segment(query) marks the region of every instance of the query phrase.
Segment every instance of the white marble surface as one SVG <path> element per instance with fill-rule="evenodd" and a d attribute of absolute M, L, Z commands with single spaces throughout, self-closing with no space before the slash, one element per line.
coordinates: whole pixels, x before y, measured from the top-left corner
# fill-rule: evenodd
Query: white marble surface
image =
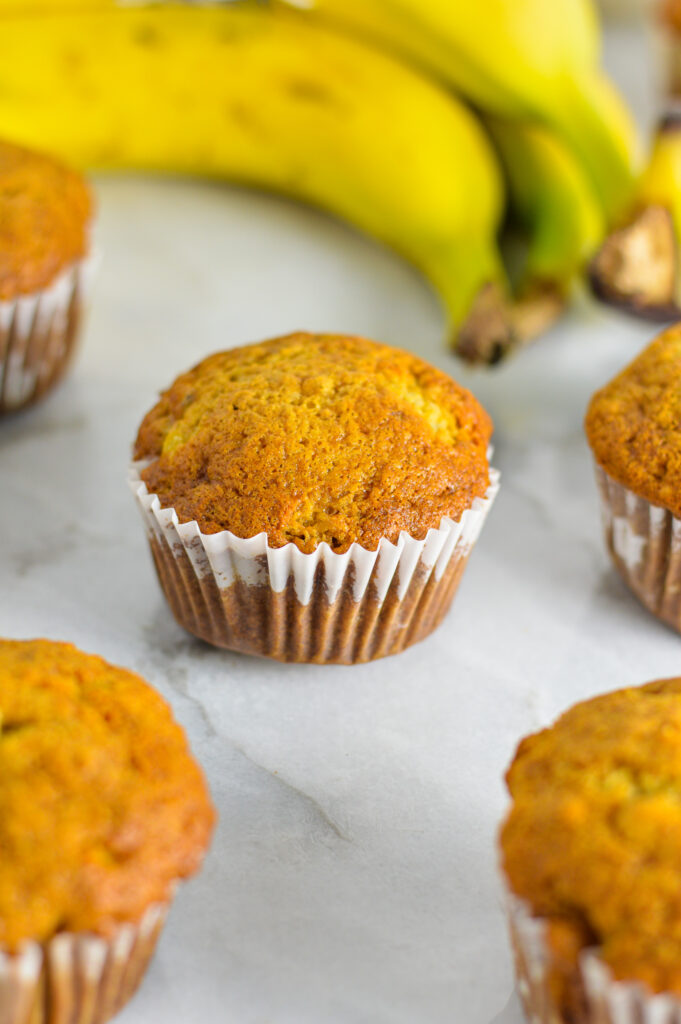
<path fill-rule="evenodd" d="M 465 373 L 443 349 L 438 305 L 417 276 L 392 255 L 321 215 L 269 198 L 220 187 L 120 179 L 100 182 L 102 268 L 83 352 L 69 380 L 44 405 L 0 424 L 0 630 L 5 636 L 65 638 L 143 673 L 172 703 L 208 773 L 221 821 L 202 876 L 182 889 L 148 978 L 120 1024 L 451 1024 L 520 1024 L 495 870 L 495 833 L 506 803 L 501 777 L 517 741 L 574 701 L 615 687 L 681 671 L 681 641 L 639 606 L 613 572 L 604 553 L 590 461 L 581 426 L 587 397 L 650 338 L 652 330 L 581 301 L 562 325 L 532 350 L 492 373 Z M 355 668 L 285 667 L 208 649 L 170 621 L 124 479 L 130 443 L 158 388 L 201 357 L 216 349 L 300 327 L 360 332 L 415 350 L 471 385 L 496 419 L 495 461 L 504 474 L 502 491 L 469 566 L 453 611 L 433 638 L 395 659 Z M 624 68 L 640 44 L 632 37 L 612 47 L 611 59 Z"/>

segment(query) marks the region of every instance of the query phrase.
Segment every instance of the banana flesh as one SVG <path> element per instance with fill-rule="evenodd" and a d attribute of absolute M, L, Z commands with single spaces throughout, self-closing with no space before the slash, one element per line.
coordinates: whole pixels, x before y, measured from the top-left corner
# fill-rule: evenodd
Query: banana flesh
<path fill-rule="evenodd" d="M 457 335 L 479 292 L 490 284 L 503 291 L 504 277 L 495 241 L 504 201 L 502 180 L 493 149 L 474 116 L 451 95 L 388 56 L 285 10 L 274 11 L 257 3 L 211 6 L 172 4 L 121 7 L 95 0 L 96 11 L 70 11 L 68 0 L 60 0 L 60 9 L 39 15 L 14 13 L 6 0 L 0 35 L 0 135 L 55 152 L 80 167 L 180 173 L 227 179 L 275 191 L 322 207 L 395 248 L 424 272 L 443 298 L 453 335 Z"/>

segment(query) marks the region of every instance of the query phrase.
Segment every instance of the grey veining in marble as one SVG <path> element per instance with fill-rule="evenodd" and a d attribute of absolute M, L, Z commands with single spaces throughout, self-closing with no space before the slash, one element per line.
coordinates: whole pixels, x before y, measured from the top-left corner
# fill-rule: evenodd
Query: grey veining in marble
<path fill-rule="evenodd" d="M 44 405 L 0 424 L 0 561 L 3 577 L 0 629 L 5 636 L 65 638 L 143 673 L 172 703 L 209 775 L 221 823 L 202 875 L 181 891 L 148 978 L 120 1024 L 415 1024 L 520 1024 L 496 876 L 494 836 L 505 806 L 502 775 L 519 737 L 549 721 L 572 701 L 623 685 L 681 672 L 681 640 L 645 613 L 616 577 L 603 551 L 594 482 L 581 424 L 589 394 L 635 354 L 653 331 L 580 300 L 565 321 L 536 347 L 493 373 L 465 371 L 443 350 L 438 306 L 418 277 L 392 255 L 319 214 L 271 198 L 213 186 L 119 179 L 99 181 L 102 268 L 84 348 L 70 379 Z M 359 332 L 416 350 L 472 387 L 496 419 L 495 462 L 503 472 L 503 488 L 476 549 L 451 615 L 432 639 L 394 659 L 356 668 L 285 667 L 207 649 L 169 620 L 125 479 L 129 448 L 139 421 L 161 386 L 212 350 L 300 327 Z M 639 53 L 636 39 L 611 40 L 610 59 L 621 67 Z"/>

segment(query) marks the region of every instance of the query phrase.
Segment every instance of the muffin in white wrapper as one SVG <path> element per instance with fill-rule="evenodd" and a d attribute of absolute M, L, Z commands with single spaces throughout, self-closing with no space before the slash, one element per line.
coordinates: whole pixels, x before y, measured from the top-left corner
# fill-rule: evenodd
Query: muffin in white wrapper
<path fill-rule="evenodd" d="M 92 272 L 92 228 L 95 214 L 92 191 L 82 175 L 48 154 L 32 150 L 0 138 L 0 337 L 0 415 L 15 411 L 33 403 L 49 392 L 66 371 L 80 330 L 84 303 Z"/>
<path fill-rule="evenodd" d="M 168 904 L 151 905 L 136 924 L 123 924 L 109 939 L 89 933 L 60 933 L 43 944 L 27 942 L 16 952 L 0 952 L 0 1024 L 104 1024 L 125 1005 L 139 986 L 153 953 L 168 911 Z"/>
<path fill-rule="evenodd" d="M 553 724 L 522 738 L 505 776 L 511 804 L 499 833 L 501 864 L 520 994 L 532 1024 L 681 1024 L 681 873 L 678 867 L 681 826 L 681 676 L 605 692 L 569 707 Z"/>
<path fill-rule="evenodd" d="M 199 871 L 212 835 L 215 814 L 204 774 L 191 753 L 187 738 L 166 701 L 139 675 L 67 644 L 43 639 L 15 640 L 0 638 L 0 908 L 0 1024 L 102 1024 L 126 1004 L 141 981 L 178 885 Z"/>
<path fill-rule="evenodd" d="M 31 404 L 39 399 L 55 386 L 65 373 L 70 363 L 78 341 L 98 259 L 95 252 L 60 273 L 50 286 L 42 290 L 6 301 L 0 301 L 0 414 L 12 412 Z"/>
<path fill-rule="evenodd" d="M 656 337 L 623 369 L 591 397 L 585 419 L 585 433 L 594 459 L 606 542 L 615 565 L 629 587 L 652 613 L 677 630 L 681 629 L 681 326 L 675 323 Z"/>
<path fill-rule="evenodd" d="M 603 526 L 607 546 L 615 565 L 623 579 L 640 600 L 652 613 L 677 630 L 681 631 L 681 521 L 668 510 L 653 504 L 616 481 L 597 465 L 596 476 L 601 499 Z"/>
<path fill-rule="evenodd" d="M 614 980 L 609 968 L 599 956 L 597 948 L 585 949 L 580 955 L 578 965 L 571 976 L 562 976 L 547 939 L 547 920 L 533 916 L 527 903 L 507 892 L 506 899 L 519 995 L 530 1024 L 681 1024 L 681 1000 L 672 994 L 655 994 L 639 983 Z M 570 991 L 569 1006 L 559 994 Z"/>
<path fill-rule="evenodd" d="M 143 518 L 161 586 L 178 623 L 199 638 L 220 647 L 289 662 L 353 664 L 395 654 L 432 633 L 449 608 L 469 556 L 499 489 L 499 473 L 490 468 L 487 493 L 462 514 L 458 522 L 445 518 L 420 541 L 402 531 L 396 544 L 383 537 L 375 550 L 367 550 L 355 541 L 345 553 L 334 552 L 325 541 L 311 553 L 303 553 L 293 542 L 280 547 L 269 546 L 266 532 L 244 540 L 227 530 L 212 534 L 201 533 L 197 522 L 180 523 L 173 508 L 162 508 L 157 495 L 150 494 L 140 476 L 141 464 L 132 465 L 128 479 Z"/>

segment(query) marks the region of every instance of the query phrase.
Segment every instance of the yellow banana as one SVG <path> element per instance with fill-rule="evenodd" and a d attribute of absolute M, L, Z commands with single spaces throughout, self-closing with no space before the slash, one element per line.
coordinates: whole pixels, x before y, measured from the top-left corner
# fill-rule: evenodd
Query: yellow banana
<path fill-rule="evenodd" d="M 494 152 L 475 118 L 452 96 L 388 56 L 314 24 L 290 11 L 271 11 L 256 3 L 218 6 L 161 5 L 122 8 L 99 2 L 97 11 L 28 14 L 4 11 L 0 36 L 0 135 L 53 151 L 81 167 L 134 169 L 208 175 L 273 189 L 327 209 L 396 248 L 428 276 L 444 300 L 453 333 L 458 331 L 481 288 L 504 285 L 495 238 L 503 205 L 503 185 Z"/>
<path fill-rule="evenodd" d="M 597 20 L 590 0 L 475 0 L 471 2 L 447 0 L 278 0 L 308 9 L 315 15 L 387 45 L 443 80 L 480 109 L 503 117 L 537 121 L 551 127 L 575 153 L 589 175 L 609 219 L 618 217 L 631 196 L 637 151 L 633 124 L 624 105 L 598 68 L 599 40 Z"/>
<path fill-rule="evenodd" d="M 515 286 L 511 297 L 489 289 L 480 296 L 459 339 L 460 348 L 469 360 L 482 362 L 495 361 L 544 332 L 562 313 L 573 283 L 603 238 L 605 227 L 604 215 L 590 182 L 576 158 L 560 139 L 544 126 L 487 116 L 484 122 L 496 146 L 506 175 L 511 217 L 505 248 Z M 518 228 L 523 241 L 517 246 Z"/>
<path fill-rule="evenodd" d="M 513 297 L 496 295 L 496 303 L 485 311 L 505 330 L 508 342 L 497 345 L 493 355 L 498 358 L 532 340 L 547 329 L 563 311 L 572 286 L 603 237 L 605 226 L 603 211 L 581 166 L 562 140 L 541 125 L 486 117 L 485 123 L 495 143 L 506 174 L 510 203 L 511 221 L 506 250 L 515 284 Z M 482 301 L 488 293 L 484 293 L 476 305 L 459 343 L 469 357 L 485 362 L 485 344 L 489 350 L 490 327 L 476 323 Z M 517 227 L 522 231 L 522 244 L 517 247 Z M 471 334 L 471 323 L 478 328 Z"/>
<path fill-rule="evenodd" d="M 605 232 L 604 214 L 590 182 L 579 163 L 560 138 L 541 125 L 488 117 L 485 122 L 497 147 L 507 178 L 511 211 L 527 235 L 527 249 L 518 290 L 521 297 L 537 293 L 553 293 L 557 304 L 565 298 L 575 278 L 582 270 L 602 240 Z"/>
<path fill-rule="evenodd" d="M 662 321 L 677 319 L 681 316 L 681 294 L 678 253 L 681 242 L 681 120 L 676 113 L 662 119 L 656 134 L 648 164 L 640 180 L 635 202 L 625 224 L 610 235 L 593 261 L 590 276 L 594 293 L 604 301 L 645 318 Z"/>
<path fill-rule="evenodd" d="M 648 164 L 640 180 L 638 192 L 638 205 L 643 208 L 653 205 L 663 206 L 668 210 L 672 217 L 677 237 L 681 238 L 681 119 L 676 112 L 665 117 L 661 122 L 656 133 Z"/>

